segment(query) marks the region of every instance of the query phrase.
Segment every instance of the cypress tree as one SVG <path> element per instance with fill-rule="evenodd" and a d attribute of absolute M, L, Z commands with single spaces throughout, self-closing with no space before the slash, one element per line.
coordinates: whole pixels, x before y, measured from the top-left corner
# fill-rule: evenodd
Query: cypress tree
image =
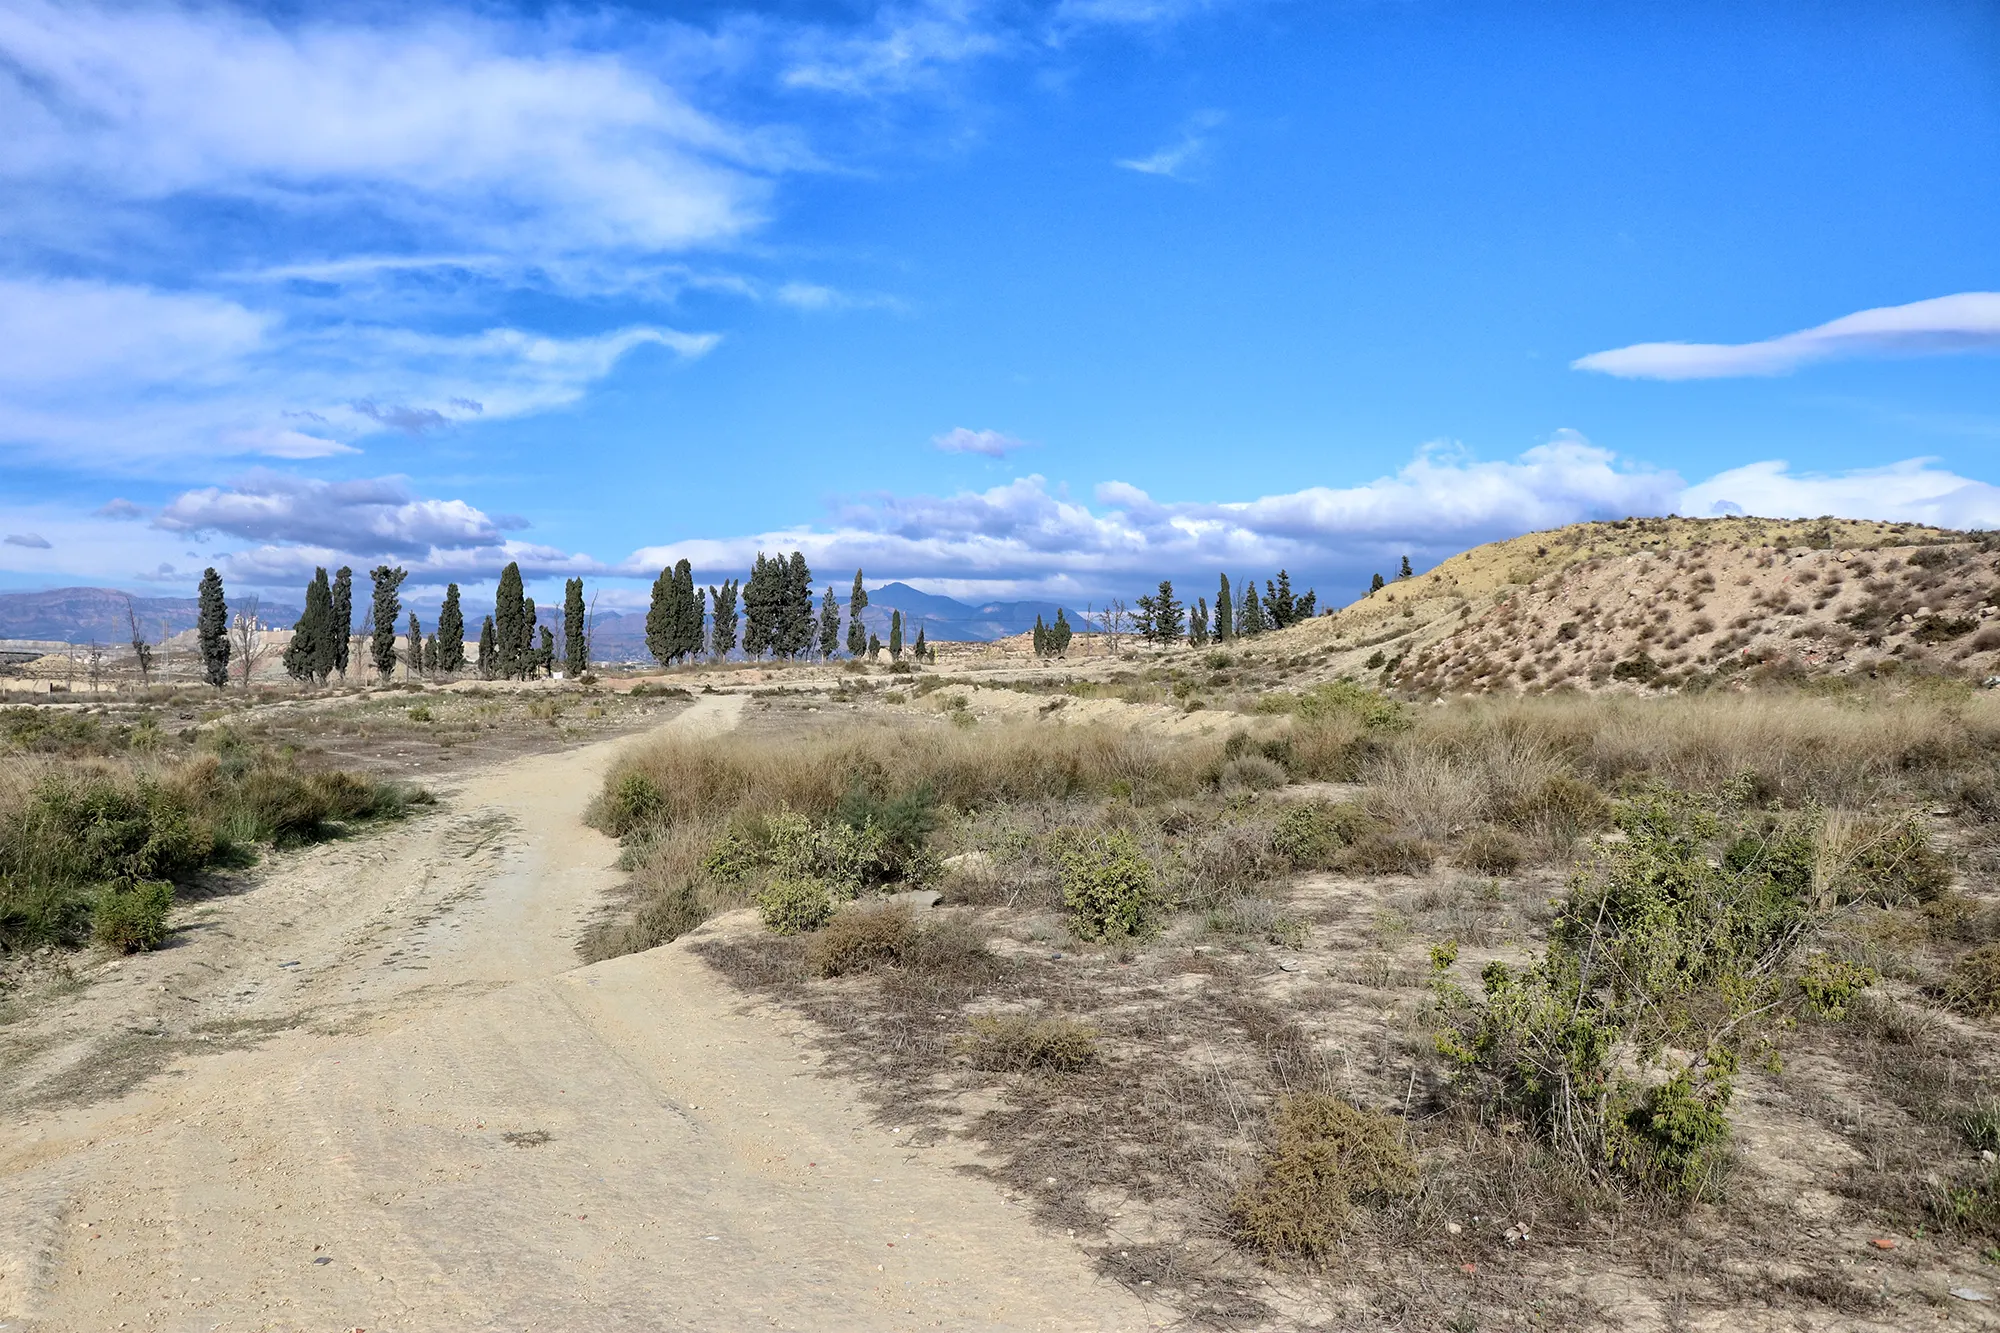
<path fill-rule="evenodd" d="M 746 657 L 756 661 L 772 643 L 771 611 L 772 607 L 770 562 L 761 551 L 756 556 L 750 576 L 742 586 L 741 597 L 743 624 L 742 649 Z"/>
<path fill-rule="evenodd" d="M 231 649 L 227 637 L 228 615 L 222 579 L 213 567 L 208 567 L 199 583 L 197 632 L 206 678 L 211 685 L 219 689 L 226 687 Z"/>
<path fill-rule="evenodd" d="M 337 670 L 344 682 L 350 656 L 350 640 L 353 633 L 352 569 L 343 565 L 336 573 L 330 592 L 333 645 L 332 669 Z"/>
<path fill-rule="evenodd" d="M 1378 572 L 1373 575 L 1369 590 L 1370 594 L 1383 589 L 1386 585 L 1382 575 Z"/>
<path fill-rule="evenodd" d="M 553 675 L 553 666 L 556 659 L 556 642 L 552 627 L 540 627 L 540 643 L 535 652 L 535 667 L 545 675 Z"/>
<path fill-rule="evenodd" d="M 521 679 L 534 679 L 540 662 L 536 637 L 538 615 L 533 598 L 523 598 L 523 628 L 519 659 Z"/>
<path fill-rule="evenodd" d="M 1183 607 L 1176 597 L 1171 580 L 1162 580 L 1154 598 L 1154 633 L 1156 642 L 1163 647 L 1171 647 L 1177 643 L 1183 632 L 1184 618 Z"/>
<path fill-rule="evenodd" d="M 1308 620 L 1316 614 L 1316 593 L 1309 589 L 1305 595 L 1297 604 L 1297 620 Z"/>
<path fill-rule="evenodd" d="M 1270 628 L 1279 629 L 1285 628 L 1294 623 L 1297 608 L 1290 585 L 1288 572 L 1282 569 L 1274 583 L 1268 579 L 1265 584 L 1267 595 L 1264 610 Z"/>
<path fill-rule="evenodd" d="M 1214 617 L 1216 639 L 1221 642 L 1230 642 L 1235 636 L 1232 593 L 1227 575 L 1223 573 L 1220 578 Z"/>
<path fill-rule="evenodd" d="M 878 637 L 871 632 L 867 635 L 866 652 L 871 661 L 879 656 L 882 646 Z"/>
<path fill-rule="evenodd" d="M 455 583 L 448 583 L 437 626 L 438 652 L 438 670 L 453 675 L 465 667 L 464 643 L 465 633 L 459 586 Z"/>
<path fill-rule="evenodd" d="M 1401 559 L 1398 579 L 1408 579 L 1413 577 L 1414 571 L 1409 557 L 1405 554 Z"/>
<path fill-rule="evenodd" d="M 1049 631 L 1050 655 L 1057 657 L 1065 656 L 1073 634 L 1072 628 L 1066 617 L 1065 610 L 1059 606 L 1055 620 Z"/>
<path fill-rule="evenodd" d="M 437 633 L 433 632 L 425 641 L 422 654 L 423 668 L 426 675 L 434 677 L 439 673 L 439 645 Z"/>
<path fill-rule="evenodd" d="M 291 640 L 282 656 L 283 669 L 294 679 L 304 682 L 323 683 L 327 672 L 331 667 L 332 649 L 331 645 L 332 629 L 331 596 L 325 568 L 320 567 L 306 586 L 302 615 L 295 624 Z"/>
<path fill-rule="evenodd" d="M 675 565 L 670 620 L 672 646 L 676 660 L 684 660 L 698 654 L 701 650 L 703 635 L 703 615 L 701 598 L 693 580 L 691 564 L 686 558 Z"/>
<path fill-rule="evenodd" d="M 903 624 L 901 611 L 892 609 L 890 627 L 889 650 L 892 661 L 900 661 L 903 645 Z"/>
<path fill-rule="evenodd" d="M 482 678 L 489 680 L 494 678 L 498 668 L 497 633 L 493 615 L 487 615 L 484 619 L 478 646 L 478 657 L 477 666 Z"/>
<path fill-rule="evenodd" d="M 916 638 L 913 647 L 913 655 L 916 661 L 923 662 L 926 658 L 928 648 L 924 626 L 920 623 Z"/>
<path fill-rule="evenodd" d="M 1189 614 L 1188 638 L 1191 646 L 1198 647 L 1205 645 L 1209 637 L 1209 612 L 1205 597 L 1199 597 Z"/>
<path fill-rule="evenodd" d="M 397 658 L 395 644 L 400 606 L 398 591 L 407 574 L 406 570 L 382 565 L 370 572 L 373 588 L 371 615 L 373 629 L 371 656 L 380 680 L 385 682 L 391 679 Z"/>
<path fill-rule="evenodd" d="M 671 665 L 675 649 L 673 603 L 676 587 L 672 567 L 662 569 L 653 584 L 645 628 L 645 639 L 649 652 L 662 667 Z"/>
<path fill-rule="evenodd" d="M 1136 608 L 1133 615 L 1133 634 L 1142 641 L 1149 642 L 1153 640 L 1156 614 L 1156 601 L 1152 595 L 1141 595 L 1136 600 Z"/>
<path fill-rule="evenodd" d="M 821 604 L 818 626 L 818 649 L 822 661 L 831 661 L 840 647 L 840 608 L 830 583 L 826 588 Z"/>
<path fill-rule="evenodd" d="M 815 625 L 811 588 L 812 574 L 802 552 L 795 550 L 790 557 L 784 582 L 784 606 L 779 618 L 784 632 L 781 646 L 785 657 L 796 658 L 810 653 L 815 638 Z"/>
<path fill-rule="evenodd" d="M 417 614 L 413 611 L 408 614 L 406 645 L 404 657 L 406 665 L 406 679 L 414 681 L 423 672 L 423 637 Z"/>
<path fill-rule="evenodd" d="M 1035 657 L 1040 658 L 1049 656 L 1049 635 L 1042 616 L 1038 613 L 1032 633 L 1032 649 Z"/>
<path fill-rule="evenodd" d="M 736 649 L 739 618 L 738 608 L 740 593 L 739 583 L 732 580 L 710 589 L 711 619 L 710 652 L 718 660 L 726 658 Z"/>
<path fill-rule="evenodd" d="M 846 638 L 847 649 L 851 657 L 860 659 L 867 650 L 868 635 L 863 620 L 863 613 L 868 605 L 868 595 L 863 585 L 863 570 L 857 569 L 850 595 L 848 606 L 848 626 Z"/>
<path fill-rule="evenodd" d="M 521 574 L 517 562 L 509 562 L 502 571 L 497 590 L 494 616 L 496 657 L 493 667 L 495 675 L 505 678 L 518 677 L 523 671 L 529 633 Z"/>
<path fill-rule="evenodd" d="M 564 626 L 565 672 L 570 679 L 580 679 L 588 670 L 585 636 L 585 608 L 582 578 L 567 579 L 565 586 Z"/>

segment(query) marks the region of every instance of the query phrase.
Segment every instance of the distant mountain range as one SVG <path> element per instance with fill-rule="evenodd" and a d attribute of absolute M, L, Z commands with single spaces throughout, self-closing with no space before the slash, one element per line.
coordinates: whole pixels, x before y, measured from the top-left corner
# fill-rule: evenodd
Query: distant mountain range
<path fill-rule="evenodd" d="M 147 639 L 194 628 L 199 604 L 194 597 L 148 597 L 108 588 L 74 587 L 27 593 L 0 593 L 0 638 L 114 645 L 129 642 L 128 603 Z M 934 640 L 987 641 L 1029 631 L 1038 615 L 1051 622 L 1059 604 L 1039 601 L 990 602 L 974 605 L 893 582 L 870 591 L 863 624 L 886 641 L 891 611 L 904 612 L 906 637 L 913 640 L 919 627 Z M 595 653 L 602 658 L 642 660 L 645 655 L 645 612 L 600 615 L 595 625 Z M 260 601 L 258 615 L 269 626 L 288 629 L 300 616 L 299 607 Z M 477 638 L 477 627 L 488 609 L 467 603 L 464 612 L 470 638 Z M 541 622 L 559 628 L 560 605 L 539 607 Z M 435 620 L 435 608 L 416 607 L 427 628 Z M 1071 607 L 1069 620 L 1081 630 L 1085 619 L 1081 612 Z M 244 609 L 248 600 L 231 598 L 232 612 Z M 366 587 L 357 589 L 357 602 L 366 597 Z"/>

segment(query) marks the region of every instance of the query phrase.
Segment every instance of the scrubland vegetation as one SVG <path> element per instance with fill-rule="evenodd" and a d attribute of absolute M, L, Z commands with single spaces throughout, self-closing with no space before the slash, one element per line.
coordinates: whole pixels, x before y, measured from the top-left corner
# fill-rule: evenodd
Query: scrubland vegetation
<path fill-rule="evenodd" d="M 632 752 L 609 776 L 594 817 L 625 841 L 635 905 L 587 944 L 600 957 L 673 940 L 727 907 L 756 905 L 766 930 L 701 938 L 696 947 L 740 982 L 813 1015 L 840 1067 L 862 1073 L 902 1125 L 978 1138 L 995 1157 L 994 1178 L 1096 1248 L 1105 1271 L 1203 1321 L 1258 1321 L 1284 1312 L 1286 1283 L 1344 1283 L 1385 1322 L 1459 1328 L 1613 1320 L 1603 1286 L 1580 1275 L 1617 1271 L 1623 1300 L 1689 1314 L 1775 1291 L 1798 1309 L 1888 1320 L 1943 1293 L 1944 1278 L 2000 1256 L 2000 1091 L 1989 1023 L 2000 1010 L 2000 902 L 1988 884 L 2000 847 L 2000 710 L 1992 696 L 1941 680 L 1667 696 L 1555 694 L 1411 705 L 1340 681 L 1262 696 L 1201 732 L 1038 720 L 973 725 L 963 706 L 812 724 L 780 736 L 658 740 Z M 939 888 L 940 908 L 885 896 Z"/>
<path fill-rule="evenodd" d="M 176 886 L 190 885 L 211 870 L 249 865 L 263 846 L 288 847 L 319 840 L 362 822 L 396 816 L 429 797 L 416 788 L 304 763 L 295 751 L 261 745 L 228 726 L 169 736 L 151 711 L 114 724 L 90 714 L 19 708 L 0 713 L 0 933 L 0 954 L 91 940 L 123 953 L 161 944 Z"/>

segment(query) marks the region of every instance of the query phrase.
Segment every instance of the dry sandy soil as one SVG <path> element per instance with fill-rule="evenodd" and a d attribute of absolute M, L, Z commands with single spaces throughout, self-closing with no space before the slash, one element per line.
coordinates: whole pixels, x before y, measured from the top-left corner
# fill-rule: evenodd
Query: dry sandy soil
<path fill-rule="evenodd" d="M 615 845 L 580 821 L 617 742 L 513 761 L 446 791 L 435 814 L 273 862 L 238 892 L 181 908 L 171 947 L 100 966 L 55 994 L 23 998 L 0 1053 L 0 1329 L 111 1329 L 1146 1328 L 1161 1320 L 963 1166 L 962 1147 L 918 1147 L 818 1069 L 806 1030 L 771 1008 L 751 1005 L 679 945 L 579 968 L 573 944 L 617 878 Z M 664 725 L 689 730 L 733 727 L 745 700 L 727 695 L 704 698 Z"/>

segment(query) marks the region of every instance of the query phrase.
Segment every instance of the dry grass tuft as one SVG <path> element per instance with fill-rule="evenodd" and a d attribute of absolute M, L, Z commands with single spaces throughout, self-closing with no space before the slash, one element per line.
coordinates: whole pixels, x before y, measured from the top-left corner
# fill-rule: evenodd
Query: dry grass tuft
<path fill-rule="evenodd" d="M 901 905 L 851 907 L 839 912 L 809 940 L 805 955 L 806 970 L 816 977 L 827 978 L 867 971 L 875 966 L 897 963 L 918 933 L 910 909 Z"/>
<path fill-rule="evenodd" d="M 1072 1072 L 1083 1068 L 1097 1059 L 1097 1029 L 1066 1017 L 1035 1018 L 1025 1015 L 975 1017 L 969 1023 L 970 1031 L 960 1044 L 976 1068 L 999 1072 L 1038 1070 Z"/>
<path fill-rule="evenodd" d="M 1354 1227 L 1358 1205 L 1386 1202 L 1415 1188 L 1418 1170 L 1401 1137 L 1399 1123 L 1390 1117 L 1365 1111 L 1339 1097 L 1322 1093 L 1294 1093 L 1281 1098 L 1272 1116 L 1273 1143 L 1260 1164 L 1257 1177 L 1240 1191 L 1232 1209 L 1240 1242 L 1268 1257 L 1324 1263 Z"/>

